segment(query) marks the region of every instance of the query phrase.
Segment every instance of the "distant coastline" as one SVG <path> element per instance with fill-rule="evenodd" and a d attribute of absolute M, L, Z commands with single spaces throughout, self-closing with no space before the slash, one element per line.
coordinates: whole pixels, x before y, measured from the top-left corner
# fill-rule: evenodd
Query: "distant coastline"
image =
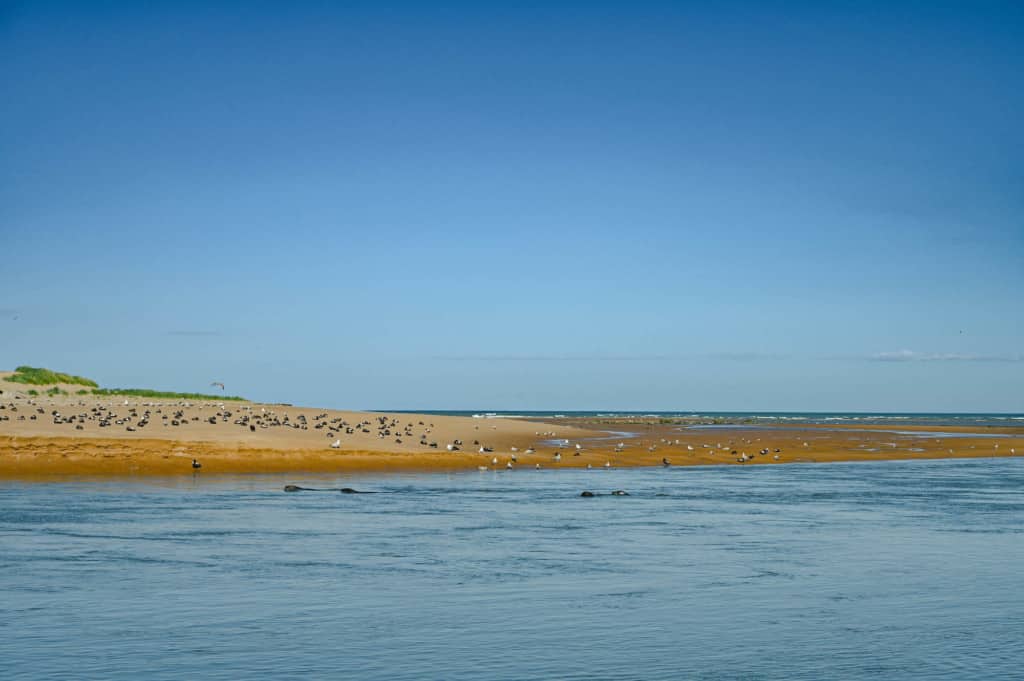
<path fill-rule="evenodd" d="M 902 421 L 924 425 L 977 426 L 1024 426 L 1024 413 L 976 412 L 827 412 L 664 410 L 639 410 L 635 411 L 595 410 L 427 410 L 370 410 L 382 413 L 413 413 L 481 418 L 563 419 L 604 419 L 653 418 L 677 421 L 681 423 L 716 424 L 753 424 L 776 423 L 803 424 L 889 424 Z"/>

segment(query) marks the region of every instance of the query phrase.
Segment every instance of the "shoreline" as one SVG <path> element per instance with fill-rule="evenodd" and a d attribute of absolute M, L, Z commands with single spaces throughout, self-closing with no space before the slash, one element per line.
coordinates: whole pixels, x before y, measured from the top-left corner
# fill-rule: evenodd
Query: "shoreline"
<path fill-rule="evenodd" d="M 330 476 L 354 479 L 412 475 L 442 476 L 517 473 L 498 468 L 485 470 L 463 466 L 388 466 L 369 465 L 353 467 L 304 468 L 282 468 L 278 470 L 227 470 L 183 472 L 179 466 L 170 472 L 147 471 L 143 472 L 59 472 L 55 470 L 7 475 L 0 471 L 0 487 L 6 484 L 55 484 L 79 482 L 114 482 L 158 483 L 162 481 L 177 482 L 205 478 L 211 481 L 225 481 L 244 478 L 278 478 L 292 481 L 320 479 Z M 854 465 L 859 464 L 915 462 L 921 463 L 975 459 L 991 460 L 1024 458 L 1020 456 L 980 453 L 975 455 L 884 458 L 843 458 L 812 460 L 794 460 L 786 462 L 750 464 L 755 467 L 776 466 Z M 682 462 L 670 468 L 715 468 L 733 465 L 725 462 Z M 538 469 L 524 466 L 518 473 L 585 470 L 583 466 L 551 466 Z M 661 464 L 617 466 L 619 470 L 662 469 Z M 595 473 L 605 470 L 594 468 Z"/>
<path fill-rule="evenodd" d="M 0 480 L 43 480 L 76 477 L 160 477 L 193 474 L 205 475 L 333 473 L 344 474 L 383 473 L 444 473 L 507 469 L 511 452 L 403 452 L 362 449 L 331 450 L 256 446 L 212 441 L 172 439 L 133 439 L 88 437 L 0 436 Z M 743 445 L 716 442 L 733 437 L 752 434 L 748 431 L 716 431 L 715 443 L 707 446 L 673 444 L 649 447 L 650 433 L 635 433 L 622 451 L 615 451 L 608 437 L 592 439 L 578 455 L 565 447 L 543 446 L 531 454 L 517 453 L 513 469 L 558 469 L 615 468 L 658 467 L 668 458 L 672 467 L 727 465 L 769 465 L 974 458 L 1002 458 L 1024 456 L 1024 434 L 1005 434 L 997 444 L 991 439 L 959 437 L 947 442 L 938 437 L 936 446 L 924 448 L 918 438 L 905 438 L 902 442 L 890 441 L 889 447 L 839 446 L 834 436 L 812 442 L 814 429 L 794 429 L 783 437 L 772 437 L 768 453 L 739 460 L 728 447 Z M 202 468 L 195 472 L 190 468 L 193 457 L 201 462 Z M 756 438 L 743 450 L 745 454 L 760 438 Z M 561 461 L 554 461 L 554 452 L 561 453 Z"/>
<path fill-rule="evenodd" d="M 656 418 L 511 418 L 491 419 L 431 414 L 338 411 L 276 404 L 111 397 L 39 397 L 7 392 L 0 400 L 0 480 L 38 480 L 83 476 L 128 477 L 192 475 L 192 459 L 202 464 L 195 474 L 355 473 L 430 472 L 533 468 L 600 468 L 660 466 L 665 458 L 672 466 L 743 465 L 1024 456 L 1024 427 L 949 425 L 903 421 L 888 428 L 872 424 L 718 424 L 708 427 Z"/>

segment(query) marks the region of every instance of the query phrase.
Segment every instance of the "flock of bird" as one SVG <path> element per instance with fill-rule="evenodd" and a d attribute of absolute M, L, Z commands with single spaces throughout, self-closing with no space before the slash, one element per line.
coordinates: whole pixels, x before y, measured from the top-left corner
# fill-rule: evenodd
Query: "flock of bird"
<path fill-rule="evenodd" d="M 520 454 L 529 457 L 537 453 L 534 445 L 523 449 L 513 446 L 499 456 L 493 446 L 474 438 L 469 445 L 459 437 L 443 443 L 434 435 L 434 424 L 426 420 L 408 420 L 389 415 L 352 420 L 322 412 L 310 417 L 300 413 L 293 417 L 259 405 L 214 403 L 204 404 L 147 402 L 132 404 L 128 401 L 87 403 L 83 401 L 65 403 L 60 410 L 51 402 L 45 409 L 39 400 L 0 402 L 0 421 L 50 420 L 54 425 L 65 425 L 80 431 L 90 422 L 101 428 L 121 428 L 130 433 L 158 426 L 169 428 L 185 428 L 196 423 L 213 425 L 230 424 L 248 433 L 271 429 L 289 429 L 303 431 L 319 431 L 332 449 L 341 450 L 346 436 L 376 435 L 376 439 L 414 446 L 414 442 L 426 450 L 473 451 L 479 454 L 493 454 L 488 465 L 478 465 L 479 470 L 511 470 L 520 464 Z M 698 446 L 667 438 L 649 444 L 636 441 L 628 447 L 624 440 L 611 446 L 611 455 L 602 466 L 611 469 L 615 455 L 632 448 L 646 447 L 651 454 L 663 447 L 694 455 L 698 450 L 719 460 L 744 464 L 767 459 L 777 462 L 781 460 L 782 448 L 761 447 L 759 438 L 752 439 L 739 437 L 725 442 L 705 443 Z M 608 450 L 594 440 L 574 443 L 556 435 L 555 431 L 536 431 L 537 442 L 555 448 L 550 460 L 557 465 L 566 456 L 579 456 L 587 449 L 597 452 Z M 673 464 L 664 456 L 660 463 L 667 467 Z M 202 465 L 193 458 L 192 467 L 198 470 Z M 535 469 L 542 465 L 532 456 Z M 595 464 L 587 463 L 586 468 L 593 468 Z"/>
<path fill-rule="evenodd" d="M 214 410 L 209 416 L 190 415 L 185 412 L 190 403 L 171 404 L 147 402 L 132 407 L 127 399 L 120 405 L 98 402 L 90 406 L 81 400 L 75 405 L 80 408 L 68 414 L 56 408 L 44 409 L 36 400 L 27 400 L 28 414 L 19 413 L 18 404 L 0 404 L 0 421 L 11 420 L 11 414 L 17 414 L 16 420 L 51 419 L 54 425 L 68 425 L 82 431 L 87 423 L 94 422 L 99 428 L 122 427 L 129 433 L 149 427 L 154 422 L 170 428 L 180 428 L 198 422 L 214 425 L 230 423 L 251 433 L 261 430 L 280 428 L 322 431 L 333 449 L 341 449 L 343 435 L 376 433 L 377 438 L 393 440 L 397 445 L 411 440 L 428 449 L 440 449 L 440 442 L 430 437 L 435 425 L 422 420 L 402 422 L 395 416 L 382 416 L 350 422 L 341 416 L 330 417 L 328 413 L 322 412 L 310 418 L 301 413 L 294 417 L 251 405 L 226 406 L 223 402 L 211 405 Z M 518 462 L 520 449 L 512 446 L 504 463 L 495 455 L 489 465 L 478 466 L 479 470 L 512 469 Z M 562 448 L 569 449 L 574 456 L 580 456 L 585 445 L 565 439 L 549 439 L 557 448 L 552 457 L 554 463 L 562 462 Z M 762 449 L 754 456 L 718 445 L 701 445 L 713 454 L 716 450 L 728 451 L 741 464 L 769 454 L 769 449 Z M 449 452 L 458 452 L 467 448 L 463 440 L 456 438 L 443 446 Z M 494 448 L 474 439 L 472 445 L 479 454 L 494 453 Z M 619 442 L 613 446 L 613 453 L 623 453 L 627 447 L 626 442 Z M 535 436 L 553 438 L 555 431 L 535 432 Z M 681 446 L 678 439 L 673 441 L 662 438 L 659 444 Z M 531 445 L 521 453 L 528 456 L 535 454 L 536 450 Z M 607 460 L 602 467 L 611 469 L 613 461 Z M 672 465 L 668 458 L 662 458 L 662 466 Z M 657 450 L 658 444 L 648 446 L 649 453 Z M 198 469 L 202 465 L 193 459 L 193 468 Z M 776 448 L 774 460 L 778 460 L 780 450 Z M 693 445 L 686 445 L 687 450 L 694 451 Z M 541 463 L 535 463 L 534 468 L 541 468 Z"/>

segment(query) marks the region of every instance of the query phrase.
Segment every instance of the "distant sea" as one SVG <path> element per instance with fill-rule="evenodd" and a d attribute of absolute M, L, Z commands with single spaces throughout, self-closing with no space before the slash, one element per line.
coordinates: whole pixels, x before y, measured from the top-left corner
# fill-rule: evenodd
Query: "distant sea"
<path fill-rule="evenodd" d="M 569 418 L 622 418 L 635 417 L 688 419 L 700 423 L 710 423 L 779 424 L 783 423 L 830 424 L 854 423 L 877 425 L 896 425 L 901 422 L 919 425 L 965 426 L 1024 426 L 1024 413 L 921 413 L 899 412 L 755 412 L 733 411 L 583 411 L 463 410 L 379 410 L 394 413 L 417 413 L 454 416 L 470 416 L 480 418 L 529 418 L 546 419 Z"/>

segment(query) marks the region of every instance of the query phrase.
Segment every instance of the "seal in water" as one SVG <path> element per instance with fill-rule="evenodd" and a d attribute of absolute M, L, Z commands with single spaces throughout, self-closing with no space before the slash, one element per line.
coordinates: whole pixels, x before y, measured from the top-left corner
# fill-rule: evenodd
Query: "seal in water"
<path fill-rule="evenodd" d="M 616 496 L 629 496 L 629 494 L 623 490 L 616 490 L 612 492 L 611 491 L 611 495 Z"/>
<path fill-rule="evenodd" d="M 349 487 L 341 488 L 307 488 L 290 484 L 284 486 L 284 491 L 287 492 L 312 491 L 337 492 L 345 494 L 372 494 L 376 492 L 360 491 Z"/>
<path fill-rule="evenodd" d="M 583 491 L 580 495 L 580 497 L 587 497 L 587 498 L 596 496 L 593 492 L 589 491 Z"/>

